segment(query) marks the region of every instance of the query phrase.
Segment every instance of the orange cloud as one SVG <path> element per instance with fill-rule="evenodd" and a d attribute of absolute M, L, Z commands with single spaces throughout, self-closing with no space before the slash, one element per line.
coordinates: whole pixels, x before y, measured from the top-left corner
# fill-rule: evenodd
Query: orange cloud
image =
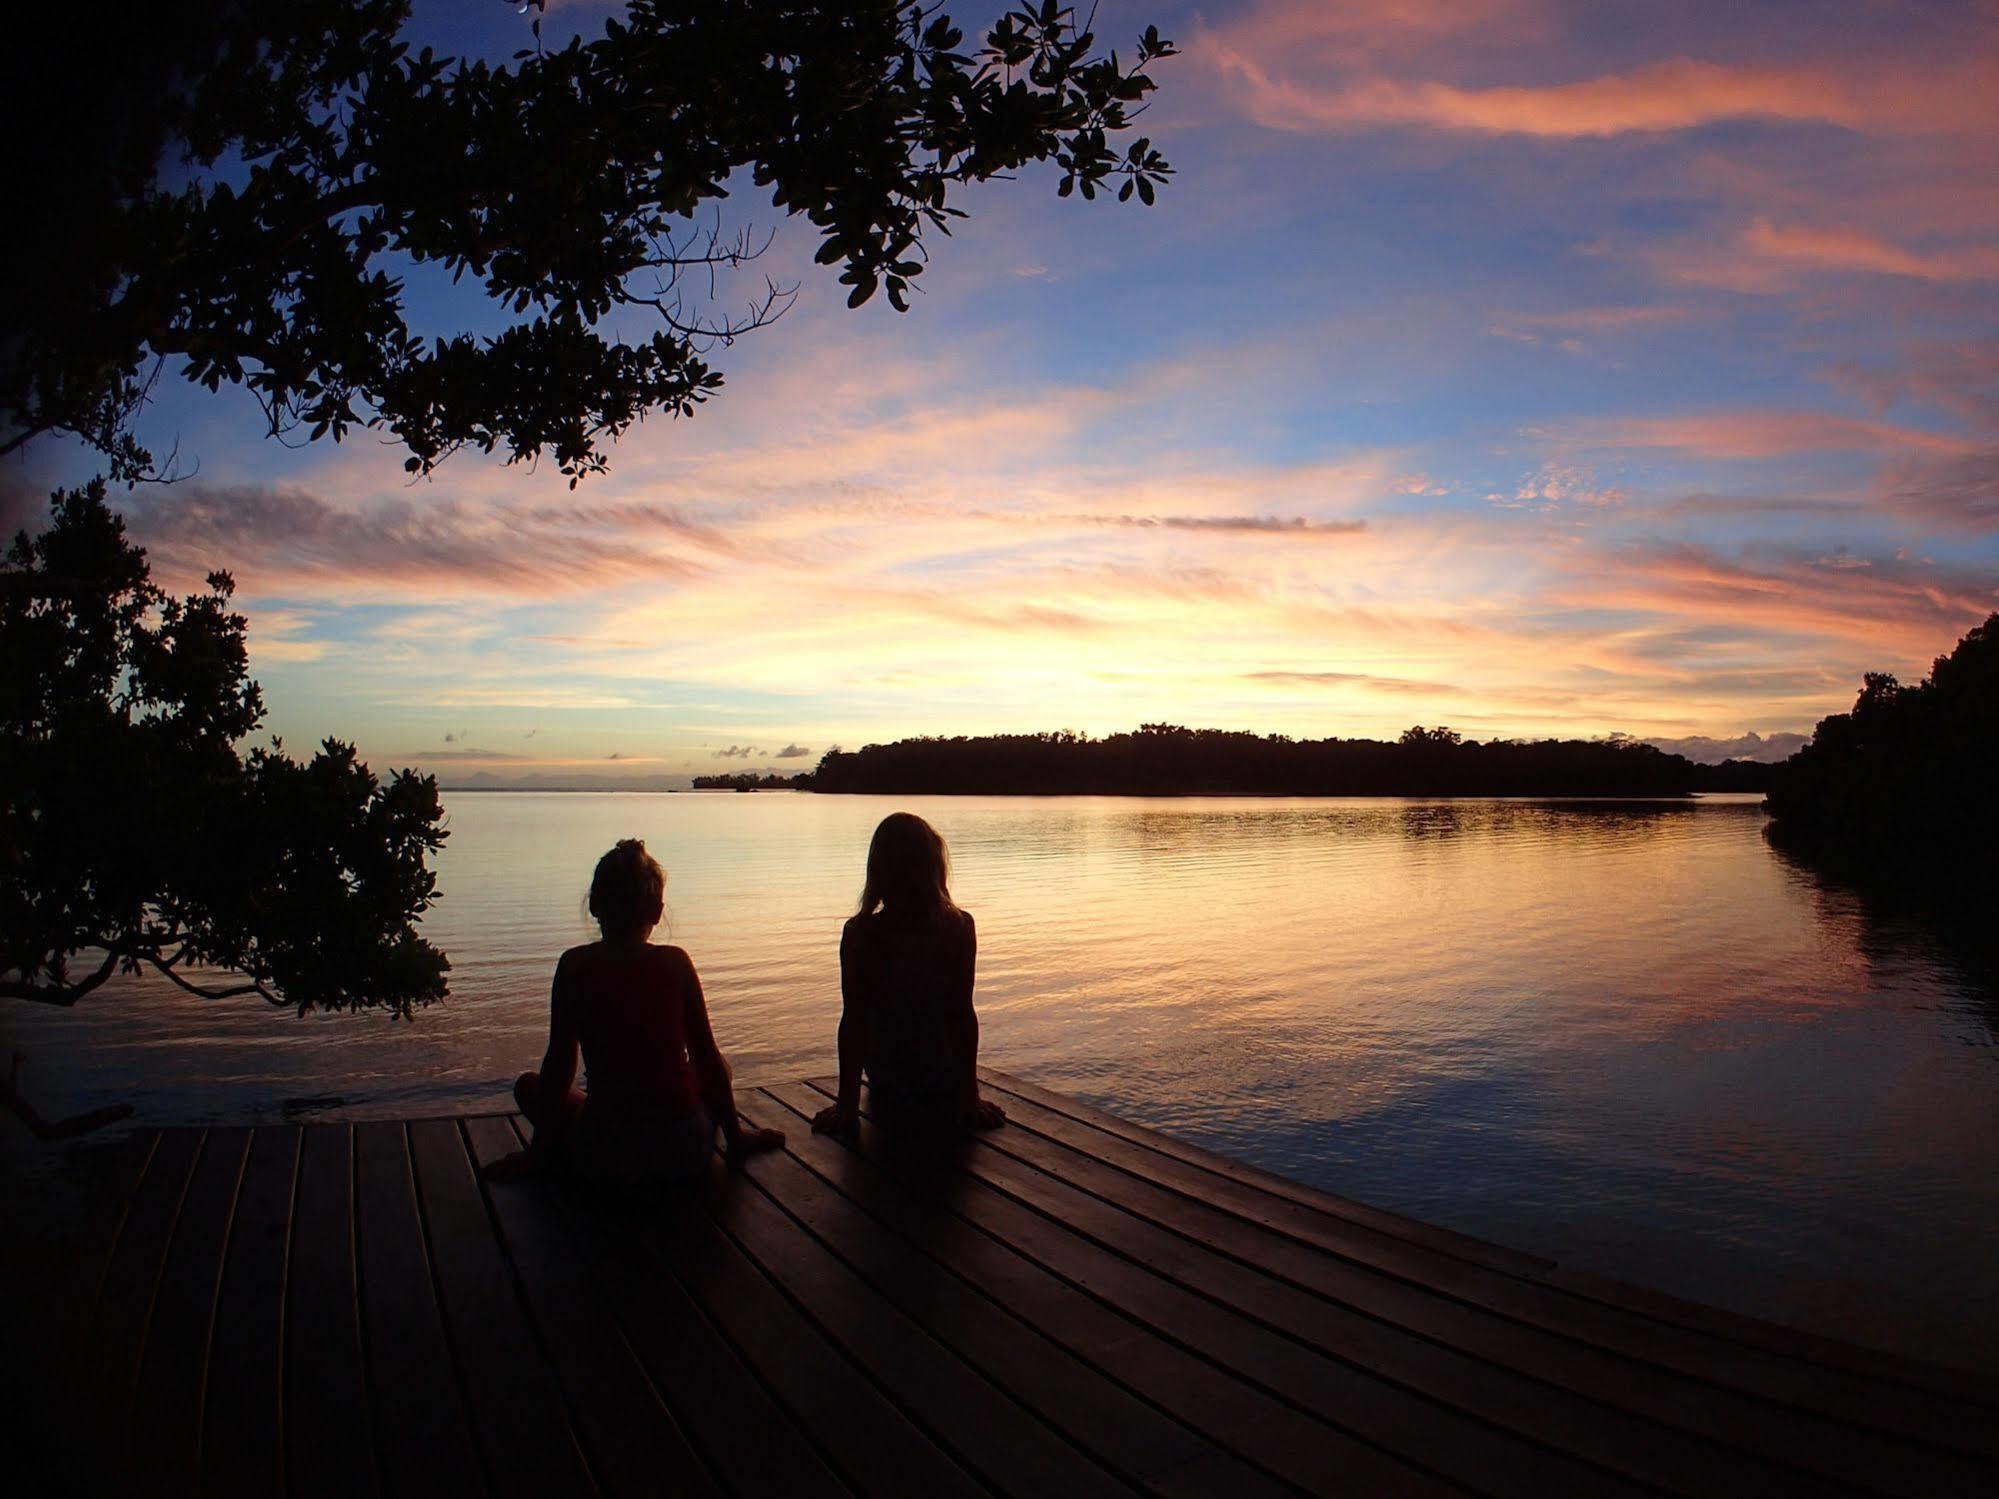
<path fill-rule="evenodd" d="M 1742 245 L 1754 256 L 1818 269 L 1902 276 L 1935 281 L 1975 281 L 1999 279 L 1999 247 L 1974 246 L 1928 252 L 1913 251 L 1859 230 L 1776 225 L 1759 219 L 1743 234 Z"/>
<path fill-rule="evenodd" d="M 1568 583 L 1551 588 L 1550 598 L 1562 605 L 1725 622 L 1733 631 L 1756 630 L 1859 643 L 1890 652 L 1903 661 L 1920 661 L 1999 607 L 1999 589 L 1988 570 L 1948 568 L 1894 558 L 1862 559 L 1863 566 L 1850 565 L 1851 559 L 1779 553 L 1760 563 L 1730 558 L 1706 546 L 1687 545 L 1632 547 L 1607 558 L 1594 558 Z"/>
<path fill-rule="evenodd" d="M 1263 126 L 1299 132 L 1379 127 L 1414 127 L 1466 133 L 1568 139 L 1680 131 L 1732 120 L 1759 119 L 1900 132 L 1960 131 L 1981 126 L 1976 100 L 1999 82 L 1999 68 L 1984 60 L 1950 73 L 1883 74 L 1878 68 L 1865 75 L 1827 66 L 1758 67 L 1679 57 L 1663 59 L 1628 71 L 1540 86 L 1478 86 L 1364 75 L 1330 79 L 1288 77 L 1248 51 L 1211 32 L 1196 48 L 1235 91 L 1244 113 Z"/>
<path fill-rule="evenodd" d="M 136 493 L 119 501 L 136 538 L 148 547 L 164 578 L 180 586 L 216 567 L 229 567 L 251 597 L 296 591 L 378 595 L 500 593 L 519 598 L 549 597 L 621 582 L 685 578 L 703 570 L 708 560 L 699 554 L 722 547 L 718 534 L 664 506 L 598 507 L 555 506 L 515 510 L 450 500 L 397 501 L 357 507 L 340 506 L 301 489 L 251 486 L 213 487 L 192 482 Z"/>
<path fill-rule="evenodd" d="M 1922 341 L 1907 350 L 1899 363 L 1884 367 L 1848 362 L 1835 366 L 1827 375 L 1836 386 L 1862 397 L 1877 413 L 1904 399 L 1936 407 L 1977 428 L 1999 431 L 1999 338 Z"/>
<path fill-rule="evenodd" d="M 1605 421 L 1565 431 L 1538 431 L 1530 435 L 1551 436 L 1591 448 L 1670 448 L 1716 458 L 1758 459 L 1813 452 L 1917 451 L 1949 455 L 1965 454 L 1975 447 L 1964 439 L 1922 429 L 1819 412 L 1750 410 L 1714 412 L 1683 416 Z"/>
<path fill-rule="evenodd" d="M 1893 134 L 1979 134 L 1991 131 L 1990 100 L 1999 89 L 1999 59 L 1980 25 L 1944 15 L 1923 17 L 1862 56 L 1836 14 L 1811 32 L 1796 27 L 1778 56 L 1753 26 L 1691 25 L 1668 9 L 1643 18 L 1622 40 L 1652 45 L 1653 59 L 1630 67 L 1628 44 L 1594 63 L 1585 55 L 1593 44 L 1558 6 L 1531 0 L 1454 4 L 1416 0 L 1374 5 L 1327 5 L 1314 0 L 1274 0 L 1196 36 L 1193 46 L 1252 120 L 1277 129 L 1327 131 L 1386 126 L 1557 140 L 1679 131 L 1734 120 L 1772 120 Z M 1516 71 L 1524 58 L 1543 72 L 1570 75 L 1545 81 L 1479 80 L 1498 67 Z M 1688 42 L 1720 56 L 1687 56 Z"/>

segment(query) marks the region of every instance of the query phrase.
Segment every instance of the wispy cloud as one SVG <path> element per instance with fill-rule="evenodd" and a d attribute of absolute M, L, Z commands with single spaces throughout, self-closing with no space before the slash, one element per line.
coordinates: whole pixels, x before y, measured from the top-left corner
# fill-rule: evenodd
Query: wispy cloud
<path fill-rule="evenodd" d="M 1262 62 L 1221 42 L 1211 41 L 1204 50 L 1222 74 L 1240 86 L 1243 108 L 1260 124 L 1291 130 L 1349 129 L 1372 126 L 1414 126 L 1471 133 L 1569 138 L 1680 131 L 1724 121 L 1756 118 L 1848 126 L 1909 114 L 1905 108 L 1885 111 L 1850 81 L 1813 70 L 1733 67 L 1692 58 L 1670 58 L 1634 70 L 1539 87 L 1504 86 L 1466 87 L 1438 81 L 1361 77 L 1329 85 L 1282 77 Z"/>
<path fill-rule="evenodd" d="M 1965 439 L 1949 434 L 1824 412 L 1768 410 L 1725 410 L 1664 417 L 1617 418 L 1540 431 L 1535 434 L 1593 449 L 1672 449 L 1727 459 L 1761 459 L 1807 453 L 1914 451 L 1961 456 L 1971 447 Z"/>
<path fill-rule="evenodd" d="M 1940 281 L 1982 281 L 1999 279 L 1999 246 L 1976 245 L 1919 252 L 1860 230 L 1777 224 L 1758 219 L 1744 234 L 1742 244 L 1749 253 L 1769 260 L 1789 262 L 1819 269 L 1890 275 Z"/>
<path fill-rule="evenodd" d="M 1383 126 L 1564 140 L 1687 131 L 1724 122 L 1751 120 L 1923 135 L 1983 129 L 1980 101 L 1989 99 L 1999 70 L 1975 16 L 1924 16 L 1873 46 L 1840 45 L 1842 30 L 1858 41 L 1869 30 L 1861 7 L 1824 5 L 1817 35 L 1790 26 L 1782 50 L 1766 45 L 1755 26 L 1662 10 L 1620 30 L 1621 48 L 1590 47 L 1556 4 L 1540 3 L 1334 7 L 1303 0 L 1271 0 L 1196 35 L 1193 51 L 1221 77 L 1238 106 L 1261 125 L 1290 130 L 1336 131 Z M 1633 41 L 1661 56 L 1604 66 L 1617 51 L 1629 58 Z"/>
<path fill-rule="evenodd" d="M 694 527 L 657 507 L 623 507 L 592 512 L 548 507 L 519 509 L 426 497 L 348 508 L 300 488 L 205 485 L 192 481 L 133 493 L 119 501 L 132 531 L 167 575 L 183 581 L 227 565 L 246 588 L 258 593 L 404 593 L 414 588 L 433 594 L 490 591 L 513 597 L 552 596 L 613 583 L 683 579 L 702 571 L 713 544 L 711 528 Z"/>
<path fill-rule="evenodd" d="M 1692 543 L 1635 545 L 1591 563 L 1580 576 L 1551 590 L 1554 597 L 1571 606 L 1731 622 L 1735 628 L 1867 643 L 1906 661 L 1942 647 L 1999 607 L 1999 578 L 1988 568 L 1942 566 L 1895 556 L 1872 558 L 1866 568 L 1824 564 L 1819 555 L 1772 547 L 1750 556 L 1732 557 L 1713 547 Z"/>
<path fill-rule="evenodd" d="M 1882 481 L 1887 504 L 1947 528 L 1982 534 L 1999 533 L 1999 444 L 1936 459 L 1907 460 L 1890 466 Z"/>
<path fill-rule="evenodd" d="M 1356 686 L 1375 691 L 1400 694 L 1429 694 L 1458 695 L 1465 690 L 1452 684 L 1341 671 L 1295 671 L 1265 670 L 1245 674 L 1245 680 L 1311 688 L 1334 686 Z"/>
<path fill-rule="evenodd" d="M 1284 517 L 1269 515 L 1080 515 L 1041 517 L 1044 523 L 1252 535 L 1316 537 L 1351 536 L 1368 530 L 1365 519 L 1314 520 L 1299 516 Z"/>

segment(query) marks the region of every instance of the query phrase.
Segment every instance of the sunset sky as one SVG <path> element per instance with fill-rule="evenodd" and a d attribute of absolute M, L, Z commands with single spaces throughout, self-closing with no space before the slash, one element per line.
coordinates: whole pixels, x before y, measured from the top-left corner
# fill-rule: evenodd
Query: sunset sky
<path fill-rule="evenodd" d="M 183 587 L 212 565 L 234 569 L 274 729 L 297 748 L 337 732 L 375 763 L 508 777 L 808 768 L 826 748 L 925 733 L 1124 729 L 1152 720 L 1310 735 L 1384 735 L 1442 721 L 1472 736 L 1792 737 L 1850 702 L 1863 669 L 1915 674 L 1999 603 L 1999 3 L 1676 3 L 1473 0 L 1248 3 L 1104 0 L 1098 29 L 1122 48 L 1150 22 L 1180 43 L 1144 126 L 1178 169 L 1154 209 L 1057 200 L 1051 170 L 959 196 L 970 217 L 935 253 L 911 312 L 846 308 L 809 227 L 740 194 L 730 219 L 779 231 L 734 306 L 771 276 L 803 286 L 787 317 L 713 357 L 728 385 L 693 421 L 649 420 L 583 485 L 464 453 L 418 484 L 371 434 L 296 450 L 260 438 L 252 399 L 164 387 L 141 435 L 200 464 L 193 480 L 117 495 L 162 576 Z M 506 56 L 527 22 L 492 0 L 418 0 L 418 31 L 446 49 Z M 87 456 L 45 442 L 2 472 L 11 525 L 30 524 L 39 495 L 96 471 Z M 455 330 L 465 309 L 414 277 L 411 300 L 429 331 Z M 598 30 L 609 5 L 571 0 L 545 24 Z"/>

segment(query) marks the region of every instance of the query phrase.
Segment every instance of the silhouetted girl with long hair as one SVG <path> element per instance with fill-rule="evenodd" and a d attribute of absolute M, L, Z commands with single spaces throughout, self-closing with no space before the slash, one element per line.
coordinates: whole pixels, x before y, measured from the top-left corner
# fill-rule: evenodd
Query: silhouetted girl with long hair
<path fill-rule="evenodd" d="M 980 1096 L 975 1072 L 980 1029 L 973 1004 L 976 934 L 973 918 L 953 903 L 948 888 L 948 855 L 943 839 L 926 821 L 910 813 L 894 813 L 880 823 L 871 842 L 859 912 L 845 923 L 841 940 L 842 1012 L 838 1030 L 839 1079 L 837 1101 L 815 1116 L 814 1129 L 851 1136 L 858 1124 L 861 1080 L 866 1076 L 874 1115 L 892 1127 L 923 1129 L 991 1129 L 1004 1121 L 1003 1109 Z"/>
<path fill-rule="evenodd" d="M 631 1187 L 693 1175 L 709 1162 L 719 1127 L 732 1159 L 783 1144 L 779 1131 L 743 1127 L 734 1107 L 731 1073 L 713 1037 L 700 981 L 685 950 L 648 941 L 663 915 L 665 873 L 640 840 L 626 838 L 600 859 L 590 887 L 589 910 L 600 926 L 601 940 L 565 951 L 553 977 L 549 1042 L 540 1069 L 518 1078 L 514 1097 L 535 1128 L 531 1148 L 495 1163 L 488 1174 L 501 1181 L 553 1166 L 603 1184 Z M 588 1089 L 575 1088 L 579 1049 Z"/>

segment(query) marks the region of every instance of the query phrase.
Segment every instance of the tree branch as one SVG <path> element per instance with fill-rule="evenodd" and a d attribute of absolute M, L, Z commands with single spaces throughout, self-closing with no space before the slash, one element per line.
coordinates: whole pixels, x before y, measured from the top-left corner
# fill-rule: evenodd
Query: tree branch
<path fill-rule="evenodd" d="M 107 950 L 104 962 L 90 976 L 75 984 L 39 984 L 27 979 L 0 979 L 0 997 L 17 998 L 68 1008 L 106 981 L 115 970 L 120 954 L 114 950 Z"/>
<path fill-rule="evenodd" d="M 55 1121 L 48 1121 L 29 1103 L 19 1088 L 19 1075 L 25 1058 L 23 1053 L 16 1050 L 6 1082 L 0 1085 L 0 1102 L 25 1123 L 37 1139 L 46 1141 L 74 1138 L 130 1117 L 134 1112 L 132 1104 L 121 1104 L 103 1107 Z"/>
<path fill-rule="evenodd" d="M 255 993 L 274 1005 L 282 1005 L 287 1002 L 271 992 L 261 981 L 252 980 L 244 984 L 225 987 L 211 987 L 194 983 L 156 959 L 149 959 L 156 970 L 186 992 L 207 999 L 224 999 Z"/>

